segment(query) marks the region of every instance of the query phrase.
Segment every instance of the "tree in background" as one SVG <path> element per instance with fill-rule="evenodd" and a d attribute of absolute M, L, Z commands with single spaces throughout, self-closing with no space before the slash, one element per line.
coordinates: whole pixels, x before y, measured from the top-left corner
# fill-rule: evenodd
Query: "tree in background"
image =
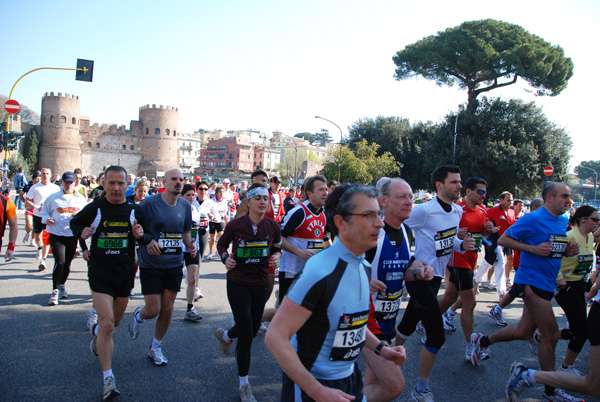
<path fill-rule="evenodd" d="M 589 180 L 592 184 L 596 184 L 596 174 L 590 170 L 588 170 L 593 169 L 596 173 L 600 174 L 600 160 L 592 161 L 582 161 L 579 166 L 576 166 L 574 170 L 577 177 L 582 180 Z M 586 190 L 586 199 L 598 199 L 598 194 L 594 195 L 594 190 L 590 190 L 588 193 Z M 579 168 L 580 166 L 586 167 L 590 169 Z M 599 187 L 595 189 L 598 191 Z"/>
<path fill-rule="evenodd" d="M 457 86 L 468 91 L 468 111 L 473 112 L 478 106 L 477 96 L 487 91 L 514 84 L 520 77 L 537 90 L 536 95 L 556 96 L 567 86 L 568 81 L 573 74 L 573 61 L 565 56 L 562 47 L 554 46 L 517 25 L 491 19 L 465 22 L 458 26 L 428 37 L 408 46 L 392 57 L 396 66 L 395 77 L 398 81 L 419 75 L 440 85 Z"/>
<path fill-rule="evenodd" d="M 306 140 L 311 144 L 313 144 L 315 141 L 315 134 L 310 133 L 306 132 L 301 132 L 303 133 L 298 133 L 293 136 L 297 138 L 302 138 Z"/>
<path fill-rule="evenodd" d="M 400 175 L 400 165 L 389 152 L 384 152 L 379 156 L 377 156 L 380 146 L 376 143 L 369 143 L 364 139 L 354 144 L 354 151 L 347 146 L 342 146 L 341 159 L 341 173 L 340 182 L 351 182 L 368 184 L 376 181 L 382 177 L 396 177 Z M 331 161 L 325 162 L 320 173 L 330 180 L 338 178 L 340 158 L 340 153 L 339 149 L 331 151 L 335 158 Z"/>
<path fill-rule="evenodd" d="M 24 157 L 25 162 L 29 171 L 32 172 L 36 169 L 38 158 L 38 154 L 39 142 L 36 130 L 32 129 L 24 136 L 26 137 L 22 140 L 22 144 L 21 152 Z"/>
<path fill-rule="evenodd" d="M 329 131 L 325 129 L 321 129 L 319 133 L 314 133 L 315 141 L 321 146 L 325 146 L 329 143 L 333 142 L 333 140 L 329 133 Z"/>

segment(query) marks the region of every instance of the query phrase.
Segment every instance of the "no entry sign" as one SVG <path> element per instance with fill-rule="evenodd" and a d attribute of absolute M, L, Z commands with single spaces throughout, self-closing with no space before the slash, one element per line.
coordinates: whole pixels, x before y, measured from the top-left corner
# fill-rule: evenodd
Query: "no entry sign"
<path fill-rule="evenodd" d="M 7 113 L 12 114 L 18 113 L 20 110 L 20 103 L 15 100 L 9 100 L 5 102 L 4 107 Z"/>
<path fill-rule="evenodd" d="M 547 176 L 552 176 L 552 175 L 554 171 L 553 167 L 550 165 L 549 165 L 544 168 L 544 174 Z"/>

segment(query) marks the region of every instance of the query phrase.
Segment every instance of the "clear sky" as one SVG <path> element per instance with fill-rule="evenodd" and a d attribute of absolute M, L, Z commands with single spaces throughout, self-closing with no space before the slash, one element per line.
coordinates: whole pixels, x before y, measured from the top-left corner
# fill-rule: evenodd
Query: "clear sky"
<path fill-rule="evenodd" d="M 13 84 L 25 72 L 42 66 L 75 67 L 76 58 L 95 60 L 94 83 L 75 81 L 73 71 L 38 71 L 24 78 L 16 87 L 12 97 L 39 113 L 44 92 L 59 92 L 80 95 L 81 115 L 90 116 L 91 122 L 129 125 L 130 120 L 137 120 L 139 107 L 146 104 L 169 105 L 179 107 L 179 132 L 191 132 L 202 128 L 231 130 L 254 129 L 269 133 L 277 129 L 289 135 L 328 128 L 335 141 L 339 140 L 339 130 L 329 123 L 313 118 L 317 114 L 337 123 L 346 135 L 348 127 L 360 118 L 382 116 L 402 116 L 412 121 L 438 121 L 466 101 L 466 92 L 454 87 L 440 87 L 425 79 L 395 80 L 392 56 L 408 44 L 469 20 L 492 18 L 517 24 L 555 45 L 560 45 L 574 62 L 575 70 L 567 88 L 557 97 L 535 97 L 524 90 L 525 86 L 511 86 L 490 92 L 491 96 L 513 97 L 535 102 L 542 107 L 550 120 L 567 129 L 573 140 L 571 167 L 583 160 L 599 160 L 600 138 L 597 126 L 597 97 L 600 93 L 598 40 L 600 36 L 600 3 L 596 0 L 528 0 L 495 2 L 458 0 L 453 2 L 434 0 L 419 2 L 391 0 L 305 0 L 301 2 L 267 0 L 179 1 L 92 1 L 0 0 L 4 43 L 0 66 L 0 93 L 8 95 Z"/>

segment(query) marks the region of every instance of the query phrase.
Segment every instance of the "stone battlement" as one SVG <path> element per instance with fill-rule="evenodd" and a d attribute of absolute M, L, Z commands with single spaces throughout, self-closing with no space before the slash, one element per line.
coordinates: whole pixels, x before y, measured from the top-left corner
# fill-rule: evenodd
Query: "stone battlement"
<path fill-rule="evenodd" d="M 165 108 L 163 105 L 159 105 L 159 107 L 155 106 L 157 105 L 153 103 L 151 107 L 148 103 L 147 105 L 142 106 L 141 105 L 140 110 L 151 109 L 162 109 L 167 110 L 178 111 L 178 108 L 174 107 L 172 107 L 168 105 Z"/>
<path fill-rule="evenodd" d="M 45 97 L 60 97 L 77 99 L 78 101 L 79 97 L 79 96 L 68 94 L 64 94 L 64 97 L 62 93 L 57 93 L 57 95 L 54 94 L 54 92 L 46 92 L 44 96 Z"/>

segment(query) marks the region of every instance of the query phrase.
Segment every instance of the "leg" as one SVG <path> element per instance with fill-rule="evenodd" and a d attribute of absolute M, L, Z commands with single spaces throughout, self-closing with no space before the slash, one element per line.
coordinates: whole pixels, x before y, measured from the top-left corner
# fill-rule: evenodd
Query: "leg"
<path fill-rule="evenodd" d="M 587 319 L 586 315 L 587 311 L 584 293 L 584 286 L 582 281 L 576 282 L 567 282 L 567 287 L 557 294 L 555 298 L 558 303 L 566 314 L 569 324 L 569 330 L 573 333 L 573 337 L 569 342 L 567 352 L 562 366 L 566 367 L 574 365 L 576 358 L 581 351 L 587 339 Z"/>
<path fill-rule="evenodd" d="M 506 260 L 505 267 L 504 273 L 505 271 L 505 277 L 508 281 L 510 279 L 510 275 L 513 267 L 513 256 L 512 254 L 510 255 L 505 256 Z"/>
<path fill-rule="evenodd" d="M 168 289 L 164 289 L 162 294 L 160 298 L 160 312 L 156 321 L 155 326 L 155 332 L 154 339 L 161 341 L 164 337 L 170 325 L 174 304 L 177 294 L 177 292 Z"/>
<path fill-rule="evenodd" d="M 530 309 L 527 303 L 525 303 L 523 309 L 522 315 L 518 325 L 516 326 L 509 326 L 498 331 L 488 336 L 488 338 L 491 344 L 502 342 L 509 342 L 515 340 L 527 340 L 531 338 L 536 328 L 536 326 L 531 315 Z"/>
<path fill-rule="evenodd" d="M 473 288 L 459 292 L 462 303 L 462 311 L 460 317 L 462 329 L 467 343 L 470 343 L 471 335 L 474 331 L 474 320 L 473 315 L 474 309 L 476 305 L 475 293 L 474 288 Z"/>
<path fill-rule="evenodd" d="M 92 298 L 98 317 L 98 330 L 97 335 L 96 348 L 101 364 L 103 372 L 111 369 L 111 365 L 114 347 L 112 336 L 114 328 L 114 309 L 115 299 L 111 296 L 107 294 L 95 292 L 92 291 Z"/>
<path fill-rule="evenodd" d="M 195 292 L 197 286 L 197 282 L 199 266 L 197 265 L 188 265 L 187 268 L 187 277 L 186 298 L 188 304 L 193 304 L 194 300 Z"/>
<path fill-rule="evenodd" d="M 249 286 L 238 284 L 227 280 L 227 293 L 228 299 L 235 321 L 235 326 L 226 332 L 230 339 L 238 338 L 236 349 L 236 358 L 239 376 L 244 376 L 248 375 L 250 363 L 250 347 L 252 342 L 254 326 L 252 320 L 252 298 Z"/>
<path fill-rule="evenodd" d="M 553 371 L 555 368 L 555 347 L 559 337 L 557 324 L 553 312 L 551 302 L 543 299 L 534 293 L 530 286 L 526 286 L 524 290 L 523 297 L 524 302 L 530 311 L 531 317 L 534 323 L 540 331 L 539 361 L 541 369 L 547 371 Z"/>
<path fill-rule="evenodd" d="M 70 269 L 71 263 L 74 258 L 77 245 L 77 237 L 63 237 L 62 239 L 65 246 L 65 259 L 64 266 L 63 275 L 60 279 L 60 285 L 64 285 L 66 282 L 70 273 Z"/>
<path fill-rule="evenodd" d="M 52 274 L 52 290 L 58 289 L 64 275 L 65 265 L 65 260 L 66 248 L 65 244 L 61 241 L 61 237 L 54 235 L 50 235 L 50 244 L 51 244 L 55 262 Z"/>
<path fill-rule="evenodd" d="M 439 304 L 440 310 L 443 314 L 454 302 L 456 302 L 458 298 L 458 292 L 455 284 L 451 280 L 447 280 L 445 284 L 445 290 L 444 294 L 440 300 L 439 299 Z M 452 268 L 448 267 L 447 272 Z"/>
<path fill-rule="evenodd" d="M 394 400 L 400 396 L 404 390 L 405 382 L 402 372 L 399 366 L 377 355 L 372 351 L 363 347 L 362 354 L 365 361 L 365 374 L 363 382 L 363 392 L 369 402 L 381 402 Z"/>

